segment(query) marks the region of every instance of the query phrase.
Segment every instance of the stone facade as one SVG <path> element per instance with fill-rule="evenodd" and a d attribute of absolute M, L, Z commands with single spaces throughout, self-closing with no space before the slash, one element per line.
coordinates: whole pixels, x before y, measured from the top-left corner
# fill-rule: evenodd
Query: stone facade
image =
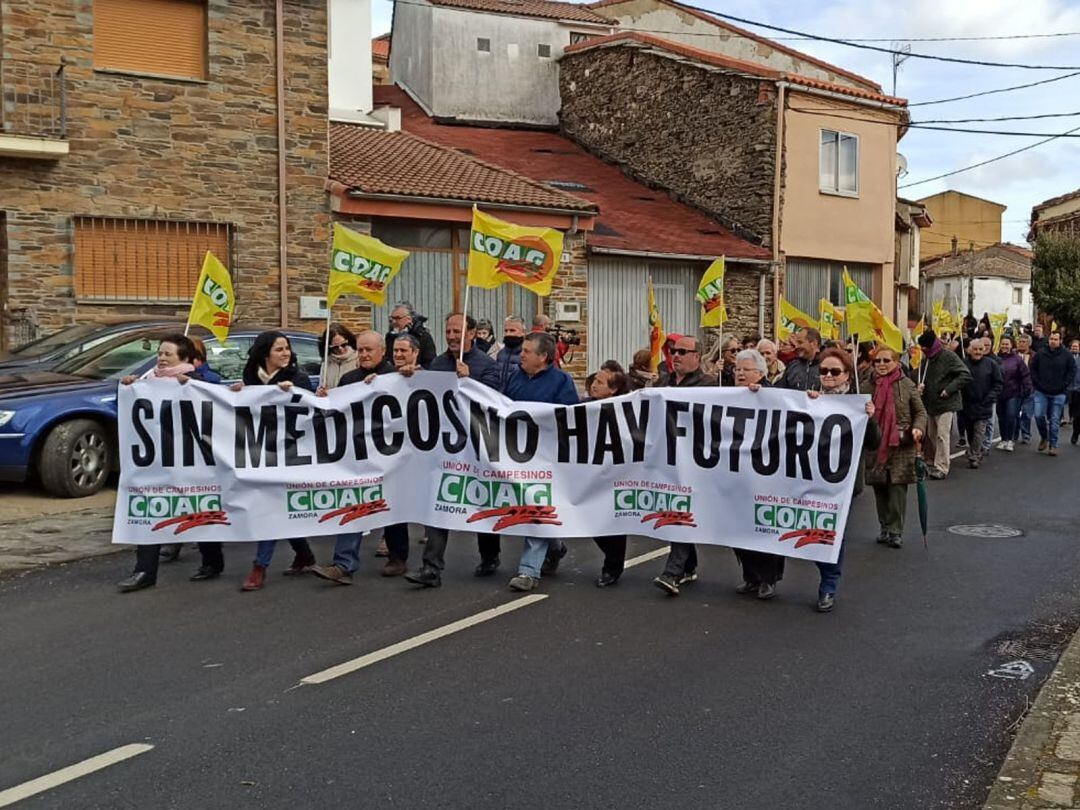
<path fill-rule="evenodd" d="M 93 0 L 0 0 L 0 41 L 5 59 L 25 60 L 53 66 L 66 62 L 68 156 L 55 161 L 0 157 L 0 208 L 7 214 L 7 311 L 47 329 L 115 314 L 186 315 L 186 305 L 79 303 L 73 287 L 73 217 L 80 215 L 220 222 L 233 224 L 235 265 L 232 269 L 240 317 L 245 323 L 279 325 L 278 144 L 276 129 L 274 3 L 255 0 L 208 0 L 208 81 L 171 79 L 93 69 Z M 302 294 L 324 295 L 327 269 L 329 202 L 324 188 L 327 171 L 327 20 L 325 0 L 285 0 L 284 47 L 289 327 L 320 329 L 321 322 L 300 322 L 296 298 Z M 10 336 L 10 317 L 3 323 Z"/>
<path fill-rule="evenodd" d="M 776 90 L 770 83 L 682 64 L 666 58 L 621 47 L 565 54 L 560 63 L 561 129 L 571 138 L 643 182 L 670 190 L 673 196 L 711 214 L 736 233 L 760 244 L 770 245 L 773 213 L 776 124 Z"/>

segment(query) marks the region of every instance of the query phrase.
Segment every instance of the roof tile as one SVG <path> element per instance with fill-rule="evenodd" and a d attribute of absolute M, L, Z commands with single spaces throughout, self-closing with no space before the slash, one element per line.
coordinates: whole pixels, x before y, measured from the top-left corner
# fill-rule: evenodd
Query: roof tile
<path fill-rule="evenodd" d="M 390 194 L 410 197 L 437 198 L 486 203 L 528 206 L 591 213 L 596 209 L 594 203 L 547 186 L 511 171 L 471 157 L 456 149 L 436 144 L 405 132 L 389 132 L 351 124 L 332 123 L 330 127 L 330 179 L 367 194 Z"/>

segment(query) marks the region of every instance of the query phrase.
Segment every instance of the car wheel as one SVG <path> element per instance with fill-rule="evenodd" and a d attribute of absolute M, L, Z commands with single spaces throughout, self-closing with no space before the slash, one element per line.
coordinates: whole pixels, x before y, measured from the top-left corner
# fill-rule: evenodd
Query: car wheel
<path fill-rule="evenodd" d="M 44 488 L 54 495 L 71 498 L 91 495 L 102 488 L 110 471 L 112 454 L 105 428 L 98 422 L 88 419 L 77 419 L 60 424 L 52 429 L 42 447 L 39 460 L 39 475 Z"/>

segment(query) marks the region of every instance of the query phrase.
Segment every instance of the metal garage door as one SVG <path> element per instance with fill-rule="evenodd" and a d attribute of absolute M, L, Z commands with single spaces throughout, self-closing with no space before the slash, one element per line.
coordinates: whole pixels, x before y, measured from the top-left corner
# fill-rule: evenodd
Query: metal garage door
<path fill-rule="evenodd" d="M 666 332 L 700 336 L 699 322 L 700 308 L 694 297 L 704 264 L 640 260 L 628 258 L 599 258 L 594 256 L 588 262 L 588 367 L 593 371 L 607 359 L 614 359 L 628 367 L 636 350 L 648 347 L 647 296 L 647 278 L 651 274 L 658 305 Z"/>
<path fill-rule="evenodd" d="M 845 265 L 852 279 L 867 295 L 871 296 L 873 285 L 873 270 L 871 265 L 850 263 L 846 264 L 820 260 L 798 259 L 788 258 L 786 264 L 785 288 L 784 297 L 798 308 L 812 317 L 816 318 L 819 312 L 819 300 L 824 297 L 837 306 L 843 306 L 844 300 L 842 276 Z"/>

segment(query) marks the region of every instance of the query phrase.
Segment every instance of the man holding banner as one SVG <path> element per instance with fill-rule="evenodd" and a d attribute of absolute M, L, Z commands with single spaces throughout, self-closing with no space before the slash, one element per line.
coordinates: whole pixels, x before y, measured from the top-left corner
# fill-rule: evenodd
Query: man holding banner
<path fill-rule="evenodd" d="M 499 389 L 500 377 L 496 362 L 474 345 L 477 325 L 473 317 L 454 312 L 446 318 L 445 333 L 448 349 L 433 360 L 429 367 L 429 371 L 456 372 L 460 378 L 469 377 L 495 390 Z M 428 526 L 426 530 L 428 539 L 423 553 L 421 569 L 405 575 L 407 581 L 429 588 L 439 587 L 441 583 L 441 574 L 445 567 L 445 550 L 448 540 L 449 530 Z M 478 547 L 481 559 L 474 572 L 477 577 L 493 575 L 500 566 L 501 547 L 499 535 L 490 533 L 477 533 Z"/>

